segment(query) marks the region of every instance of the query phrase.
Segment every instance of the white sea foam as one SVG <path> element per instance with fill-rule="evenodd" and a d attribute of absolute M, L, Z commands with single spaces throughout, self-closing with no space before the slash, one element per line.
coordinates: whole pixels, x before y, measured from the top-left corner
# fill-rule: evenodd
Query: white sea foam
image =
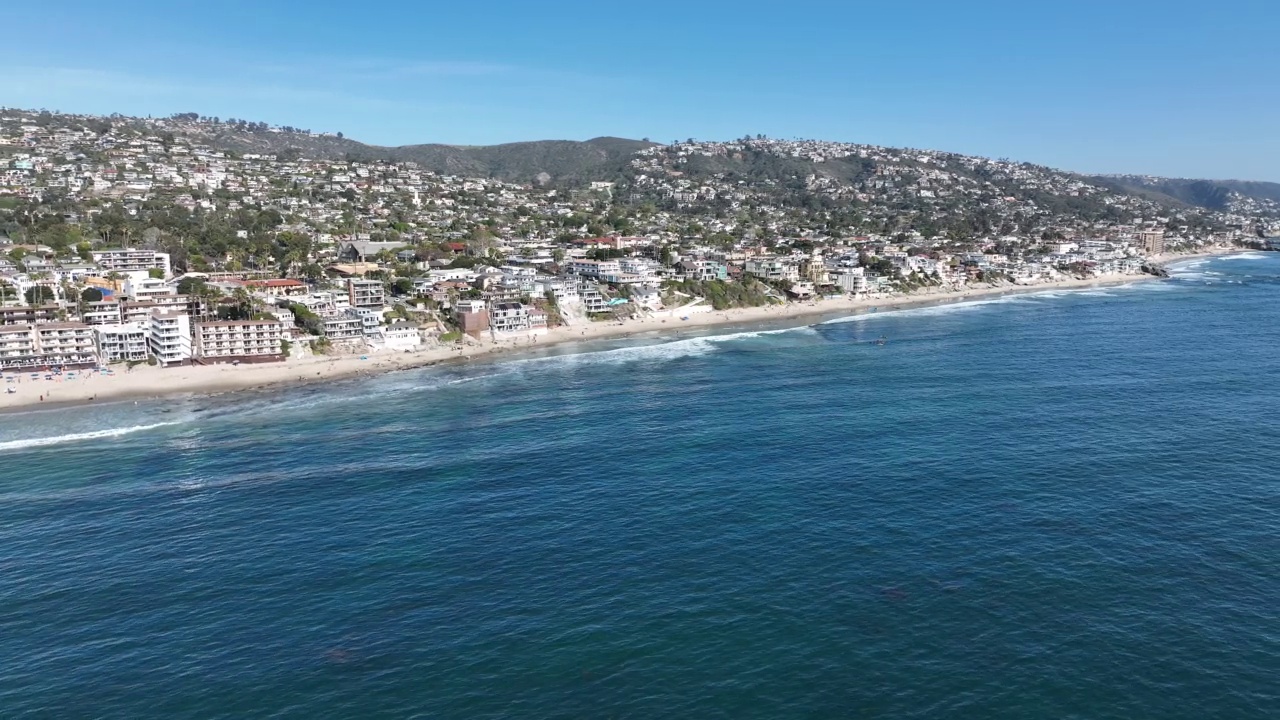
<path fill-rule="evenodd" d="M 73 442 L 117 437 L 167 426 L 178 425 L 175 422 L 160 423 L 119 428 L 38 438 L 31 438 L 4 442 L 0 442 L 0 452 L 55 445 Z"/>
<path fill-rule="evenodd" d="M 990 305 L 1034 305 L 1039 304 L 1031 298 L 1032 294 L 1017 294 L 988 299 L 976 300 L 921 307 L 916 307 L 861 314 L 829 320 L 820 324 L 826 325 L 865 321 L 883 317 L 897 317 L 906 315 L 919 316 L 934 316 L 966 311 Z"/>
<path fill-rule="evenodd" d="M 645 345 L 639 345 L 605 350 L 538 357 L 509 361 L 506 365 L 518 370 L 530 366 L 574 366 L 598 364 L 616 364 L 632 362 L 647 362 L 668 361 L 686 357 L 693 357 L 708 354 L 714 350 L 714 342 L 709 337 L 697 337 L 681 340 Z"/>
<path fill-rule="evenodd" d="M 438 390 L 449 387 L 462 384 L 480 381 L 504 375 L 504 373 L 499 372 L 489 373 L 466 377 L 454 378 L 433 378 L 431 382 L 415 384 L 406 388 L 395 388 L 396 390 L 421 391 Z"/>
<path fill-rule="evenodd" d="M 1219 261 L 1255 260 L 1264 259 L 1268 256 L 1264 253 L 1258 252 L 1249 252 L 1244 254 L 1231 255 L 1218 258 Z"/>
<path fill-rule="evenodd" d="M 718 345 L 744 340 L 787 333 L 804 334 L 814 334 L 812 327 L 805 326 L 769 330 L 747 331 L 717 335 L 708 335 L 652 344 L 634 345 L 618 348 L 518 359 L 504 362 L 500 365 L 517 370 L 533 365 L 542 366 L 609 364 L 617 364 L 633 362 L 664 362 L 682 358 L 702 356 L 714 352 Z"/>

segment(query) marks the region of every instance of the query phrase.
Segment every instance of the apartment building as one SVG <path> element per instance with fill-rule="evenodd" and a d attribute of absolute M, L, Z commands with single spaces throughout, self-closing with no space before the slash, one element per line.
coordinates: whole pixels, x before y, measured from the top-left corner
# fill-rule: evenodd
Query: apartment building
<path fill-rule="evenodd" d="M 1145 252 L 1150 255 L 1154 255 L 1163 254 L 1165 247 L 1165 234 L 1163 230 L 1143 230 L 1138 233 L 1138 239 L 1140 244 Z"/>
<path fill-rule="evenodd" d="M 275 320 L 246 320 L 242 321 L 213 321 L 197 323 L 195 333 L 195 349 L 197 357 L 203 360 L 216 362 L 240 360 L 245 361 L 284 360 L 282 341 L 284 337 L 284 324 Z"/>
<path fill-rule="evenodd" d="M 7 370 L 14 371 L 27 369 L 31 367 L 31 359 L 38 354 L 36 348 L 36 340 L 33 326 L 27 325 L 8 325 L 0 327 L 0 370 Z"/>
<path fill-rule="evenodd" d="M 35 324 L 54 322 L 58 322 L 60 308 L 55 305 L 46 305 L 48 306 L 31 307 L 32 306 L 0 308 L 0 326 Z"/>
<path fill-rule="evenodd" d="M 82 319 L 88 324 L 96 326 L 101 325 L 115 325 L 123 322 L 122 309 L 121 303 L 117 300 L 103 300 L 85 303 Z"/>
<path fill-rule="evenodd" d="M 202 317 L 207 310 L 205 300 L 194 296 L 176 295 L 156 296 L 144 301 L 126 301 L 121 304 L 121 322 L 127 322 L 148 321 L 151 315 L 158 311 L 169 314 L 178 313 L 184 313 L 193 317 Z"/>
<path fill-rule="evenodd" d="M 156 269 L 163 270 L 165 277 L 171 276 L 171 264 L 169 254 L 144 250 L 128 249 L 99 250 L 91 253 L 93 260 L 105 270 L 120 272 L 145 271 Z"/>
<path fill-rule="evenodd" d="M 148 330 L 148 343 L 150 351 L 160 365 L 164 366 L 181 365 L 189 362 L 193 355 L 193 342 L 190 319 L 187 314 L 157 310 L 150 315 Z"/>
<path fill-rule="evenodd" d="M 84 323 L 46 323 L 38 325 L 0 326 L 0 370 L 18 371 L 41 370 L 56 367 L 68 368 L 91 367 L 98 365 L 98 354 L 94 330 Z"/>
<path fill-rule="evenodd" d="M 381 280 L 348 279 L 348 294 L 350 305 L 355 308 L 362 308 L 379 309 L 385 306 L 385 292 Z"/>
<path fill-rule="evenodd" d="M 144 322 L 129 323 L 100 324 L 93 327 L 97 335 L 98 350 L 102 360 L 106 362 L 136 362 L 145 361 L 148 356 L 148 334 L 149 324 Z"/>

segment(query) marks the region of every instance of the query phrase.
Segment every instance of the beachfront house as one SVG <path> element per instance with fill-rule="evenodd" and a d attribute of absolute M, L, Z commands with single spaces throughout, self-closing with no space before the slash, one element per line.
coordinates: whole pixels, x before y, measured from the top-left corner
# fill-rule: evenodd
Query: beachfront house
<path fill-rule="evenodd" d="M 390 350 L 411 350 L 420 346 L 422 341 L 418 328 L 409 322 L 397 321 L 379 329 L 370 339 L 372 344 L 376 347 L 380 347 Z"/>
<path fill-rule="evenodd" d="M 479 337 L 481 333 L 489 329 L 490 325 L 489 313 L 485 302 L 480 300 L 462 300 L 457 303 L 455 318 L 463 333 L 475 337 Z"/>

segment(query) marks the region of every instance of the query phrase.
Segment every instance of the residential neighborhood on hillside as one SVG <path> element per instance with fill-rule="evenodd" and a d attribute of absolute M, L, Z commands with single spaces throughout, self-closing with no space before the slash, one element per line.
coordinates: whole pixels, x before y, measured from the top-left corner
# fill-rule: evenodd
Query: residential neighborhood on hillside
<path fill-rule="evenodd" d="M 1158 272 L 1152 257 L 1214 245 L 1251 243 L 1280 229 L 1280 205 L 1267 199 L 1224 196 L 1222 211 L 1161 201 L 1039 166 L 931 151 L 757 137 L 728 142 L 646 143 L 613 172 L 576 184 L 446 175 L 410 162 L 305 156 L 296 146 L 268 154 L 234 151 L 209 140 L 233 132 L 316 138 L 306 131 L 200 117 L 193 113 L 158 119 L 83 116 L 5 109 L 0 112 L 0 371 L 93 367 L 111 363 L 190 364 L 268 362 L 305 354 L 399 352 L 504 337 L 530 337 L 564 325 L 643 317 L 674 317 L 735 307 L 802 302 L 821 297 L 889 297 L 923 290 L 961 292 L 967 288 Z"/>

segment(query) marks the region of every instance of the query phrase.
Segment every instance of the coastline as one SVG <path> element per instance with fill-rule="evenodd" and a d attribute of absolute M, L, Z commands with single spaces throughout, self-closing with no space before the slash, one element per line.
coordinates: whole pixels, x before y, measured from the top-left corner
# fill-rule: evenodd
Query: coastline
<path fill-rule="evenodd" d="M 824 316 L 845 316 L 882 308 L 898 309 L 951 304 L 978 299 L 1056 290 L 1080 289 L 1162 280 L 1150 274 L 1066 280 L 1025 285 L 1005 285 L 970 288 L 960 292 L 932 290 L 890 297 L 822 299 L 785 305 L 712 311 L 689 316 L 687 320 L 675 318 L 649 318 L 619 322 L 594 322 L 558 327 L 539 337 L 477 341 L 454 347 L 435 347 L 405 352 L 368 352 L 363 355 L 315 356 L 268 364 L 217 365 L 168 368 L 141 366 L 116 372 L 113 376 L 77 372 L 76 379 L 19 381 L 17 394 L 0 394 L 0 414 L 69 406 L 104 404 L 130 400 L 220 395 L 224 393 L 279 389 L 451 363 L 506 356 L 552 345 L 627 337 L 640 333 L 674 334 L 686 331 L 737 325 L 782 322 L 798 325 L 811 324 Z M 1166 254 L 1151 259 L 1157 262 L 1176 262 L 1246 251 L 1235 248 L 1222 248 L 1186 255 Z"/>

